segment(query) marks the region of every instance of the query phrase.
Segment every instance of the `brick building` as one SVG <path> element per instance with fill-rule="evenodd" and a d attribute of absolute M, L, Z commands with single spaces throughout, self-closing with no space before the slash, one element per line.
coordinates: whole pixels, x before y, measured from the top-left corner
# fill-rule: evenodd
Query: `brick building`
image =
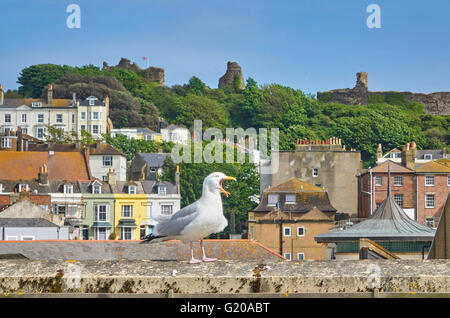
<path fill-rule="evenodd" d="M 332 206 L 325 190 L 295 178 L 293 178 L 278 185 L 266 189 L 262 195 L 260 204 L 252 211 L 248 212 L 249 237 L 278 252 L 286 258 L 292 260 L 322 260 L 327 258 L 327 244 L 319 244 L 314 241 L 314 237 L 322 233 L 326 233 L 334 226 L 334 222 L 336 209 Z"/>
<path fill-rule="evenodd" d="M 410 218 L 430 227 L 436 227 L 438 223 L 446 199 L 450 189 L 450 160 L 445 158 L 437 160 L 417 160 L 418 156 L 415 142 L 411 142 L 403 146 L 401 152 L 397 157 L 401 158 L 401 162 L 395 162 L 391 160 L 384 161 L 376 167 L 366 170 L 359 176 L 358 193 L 359 193 L 358 214 L 359 218 L 366 218 L 370 217 L 386 196 L 387 190 L 388 166 L 391 172 L 391 186 L 392 196 L 394 200 Z"/>

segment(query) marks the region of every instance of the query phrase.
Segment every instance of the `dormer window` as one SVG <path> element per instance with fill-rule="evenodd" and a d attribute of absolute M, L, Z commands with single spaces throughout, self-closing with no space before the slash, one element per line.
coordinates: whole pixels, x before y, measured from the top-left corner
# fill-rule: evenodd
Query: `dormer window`
<path fill-rule="evenodd" d="M 432 154 L 425 154 L 424 157 L 425 160 L 432 160 Z"/>
<path fill-rule="evenodd" d="M 32 102 L 31 106 L 34 107 L 42 107 L 42 103 L 40 102 Z"/>
<path fill-rule="evenodd" d="M 128 194 L 136 194 L 136 186 L 132 185 L 128 186 Z"/>
<path fill-rule="evenodd" d="M 167 187 L 164 185 L 159 185 L 158 188 L 158 194 L 161 195 L 166 195 L 167 193 Z"/>
<path fill-rule="evenodd" d="M 285 199 L 285 203 L 288 204 L 295 204 L 296 202 L 296 195 L 294 194 L 286 194 Z"/>
<path fill-rule="evenodd" d="M 89 105 L 91 106 L 95 105 L 95 100 L 89 99 Z"/>
<path fill-rule="evenodd" d="M 98 181 L 97 180 L 92 183 L 92 194 L 101 194 L 102 192 L 102 184 Z"/>
<path fill-rule="evenodd" d="M 64 194 L 73 194 L 73 185 L 69 184 L 65 184 L 67 185 L 64 185 Z"/>
<path fill-rule="evenodd" d="M 268 205 L 271 206 L 275 206 L 278 202 L 278 194 L 269 194 L 268 197 Z"/>

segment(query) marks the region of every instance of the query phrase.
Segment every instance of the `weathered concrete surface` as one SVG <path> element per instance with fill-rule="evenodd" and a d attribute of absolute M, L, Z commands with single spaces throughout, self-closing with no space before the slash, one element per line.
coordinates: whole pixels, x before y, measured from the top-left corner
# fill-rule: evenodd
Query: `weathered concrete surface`
<path fill-rule="evenodd" d="M 188 295 L 209 294 L 213 296 L 242 294 L 281 295 L 315 293 L 326 295 L 346 294 L 365 295 L 376 287 L 379 293 L 428 293 L 435 294 L 450 293 L 450 260 L 428 260 L 424 261 L 400 260 L 358 261 L 306 261 L 300 262 L 278 261 L 261 264 L 257 262 L 221 261 L 191 265 L 184 261 L 180 262 L 172 261 L 165 262 L 151 261 L 82 261 L 78 262 L 13 260 L 0 260 L 0 294 L 69 293 L 101 293 L 170 294 L 181 294 Z M 379 269 L 379 281 L 377 274 Z"/>

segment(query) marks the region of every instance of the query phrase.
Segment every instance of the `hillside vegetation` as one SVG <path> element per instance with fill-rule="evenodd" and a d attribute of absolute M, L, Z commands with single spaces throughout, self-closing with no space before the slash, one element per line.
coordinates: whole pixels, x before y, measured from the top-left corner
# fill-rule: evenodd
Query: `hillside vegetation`
<path fill-rule="evenodd" d="M 20 86 L 19 93 L 26 97 L 45 97 L 47 84 L 53 83 L 55 98 L 72 98 L 72 93 L 76 92 L 78 99 L 93 95 L 102 98 L 109 95 L 111 102 L 111 118 L 115 127 L 143 126 L 155 129 L 160 115 L 166 122 L 192 127 L 194 119 L 202 119 L 204 129 L 214 126 L 223 130 L 228 127 L 280 128 L 280 149 L 293 149 L 297 138 L 324 139 L 334 136 L 341 138 L 345 146 L 360 150 L 365 166 L 374 164 L 378 142 L 385 150 L 400 147 L 405 143 L 414 140 L 419 148 L 444 149 L 450 144 L 450 116 L 434 116 L 426 114 L 422 104 L 395 103 L 400 99 L 379 100 L 375 98 L 369 101 L 369 105 L 353 106 L 318 101 L 314 96 L 306 95 L 300 90 L 276 84 L 259 85 L 252 78 L 248 78 L 246 88 L 242 90 L 236 86 L 223 89 L 210 89 L 198 78 L 194 76 L 186 84 L 163 87 L 145 80 L 142 73 L 117 67 L 104 70 L 92 65 L 76 67 L 47 64 L 29 66 L 22 71 L 18 80 Z"/>

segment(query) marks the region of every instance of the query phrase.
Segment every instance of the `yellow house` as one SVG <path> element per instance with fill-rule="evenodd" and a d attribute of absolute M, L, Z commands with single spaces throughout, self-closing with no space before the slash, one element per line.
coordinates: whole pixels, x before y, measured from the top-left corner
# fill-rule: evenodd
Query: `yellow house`
<path fill-rule="evenodd" d="M 150 223 L 150 206 L 149 197 L 145 191 L 141 182 L 128 181 L 126 182 L 117 181 L 115 185 L 111 185 L 114 195 L 115 200 L 114 215 L 115 224 L 114 225 L 114 232 L 116 236 L 116 239 L 129 240 L 139 240 L 147 234 Z"/>
<path fill-rule="evenodd" d="M 179 190 L 179 183 L 173 183 L 165 181 L 116 181 L 112 179 L 109 183 L 115 200 L 114 209 L 114 232 L 116 239 L 125 240 L 140 240 L 152 232 L 154 227 L 157 223 L 157 219 L 161 217 L 168 217 L 179 210 L 181 198 Z"/>

